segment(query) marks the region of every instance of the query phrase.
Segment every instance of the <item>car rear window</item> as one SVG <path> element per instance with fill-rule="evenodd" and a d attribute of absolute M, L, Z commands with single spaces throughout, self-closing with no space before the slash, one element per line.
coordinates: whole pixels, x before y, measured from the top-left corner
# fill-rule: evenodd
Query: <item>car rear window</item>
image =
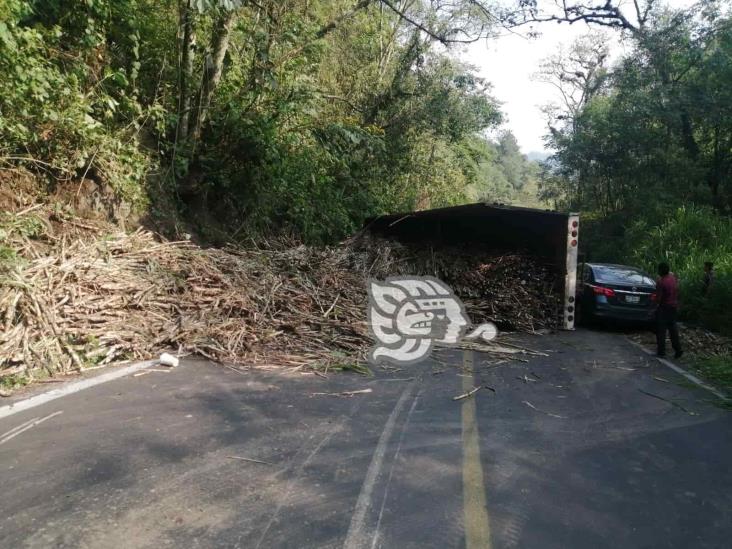
<path fill-rule="evenodd" d="M 654 281 L 646 274 L 630 267 L 614 266 L 593 266 L 596 281 L 605 283 L 616 284 L 621 284 L 654 285 Z"/>

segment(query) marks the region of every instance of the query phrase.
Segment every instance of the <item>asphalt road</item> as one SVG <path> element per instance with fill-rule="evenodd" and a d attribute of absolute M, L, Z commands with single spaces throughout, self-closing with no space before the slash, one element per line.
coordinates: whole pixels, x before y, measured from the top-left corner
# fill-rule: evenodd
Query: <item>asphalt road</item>
<path fill-rule="evenodd" d="M 440 351 L 433 360 L 399 371 L 377 371 L 375 378 L 340 373 L 325 379 L 311 375 L 258 371 L 242 373 L 201 361 L 185 361 L 177 369 L 117 379 L 0 420 L 0 547 L 308 547 L 683 548 L 728 547 L 732 534 L 732 415 L 708 402 L 714 398 L 630 345 L 620 334 L 581 331 L 551 335 L 514 337 L 509 341 L 547 353 L 500 364 L 482 354 L 452 350 Z M 489 386 L 458 402 L 452 399 L 477 385 Z M 320 393 L 372 389 L 349 397 Z"/>

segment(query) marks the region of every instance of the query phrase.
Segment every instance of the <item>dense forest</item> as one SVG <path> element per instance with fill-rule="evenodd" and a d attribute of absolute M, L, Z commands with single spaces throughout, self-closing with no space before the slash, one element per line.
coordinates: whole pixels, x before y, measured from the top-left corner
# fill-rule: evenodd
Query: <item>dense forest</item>
<path fill-rule="evenodd" d="M 732 30 L 726 1 L 704 0 L 685 10 L 667 8 L 660 0 L 623 4 L 610 0 L 603 5 L 524 1 L 499 3 L 465 0 L 0 0 L 0 184 L 29 173 L 44 192 L 63 197 L 81 214 L 85 195 L 101 196 L 90 205 L 120 223 L 141 222 L 173 238 L 189 233 L 212 244 L 283 232 L 307 243 L 333 242 L 355 231 L 369 215 L 482 200 L 575 210 L 583 213 L 582 251 L 592 259 L 636 262 L 650 268 L 665 256 L 683 280 L 692 316 L 722 326 L 732 305 Z M 547 106 L 547 145 L 555 154 L 542 165 L 527 159 L 504 124 L 500 104 L 491 94 L 491 86 L 460 60 L 460 44 L 493 39 L 499 32 L 539 33 L 548 24 L 585 25 L 589 34 L 562 52 L 549 52 L 538 77 L 554 85 L 563 101 Z M 715 261 L 717 276 L 713 299 L 696 299 L 703 261 Z M 612 57 L 607 44 L 620 39 L 626 54 Z"/>
<path fill-rule="evenodd" d="M 703 1 L 687 10 L 671 10 L 654 3 L 646 4 L 647 10 L 638 12 L 636 20 L 610 19 L 612 29 L 597 30 L 583 37 L 564 52 L 546 58 L 539 78 L 553 84 L 564 101 L 548 106 L 549 126 L 548 143 L 556 152 L 542 173 L 540 194 L 560 208 L 577 209 L 586 215 L 583 250 L 590 259 L 642 264 L 652 272 L 659 261 L 667 259 L 683 283 L 685 316 L 729 331 L 732 327 L 729 311 L 732 306 L 732 78 L 732 23 L 724 3 Z M 715 264 L 716 280 L 712 295 L 703 296 L 700 290 L 703 265 L 707 260 Z M 619 33 L 628 53 L 613 61 L 607 48 L 613 33 Z"/>
<path fill-rule="evenodd" d="M 5 76 L 0 83 L 0 161 L 7 166 L 22 165 L 44 176 L 53 186 L 85 179 L 100 185 L 170 234 L 193 230 L 212 240 L 283 231 L 309 242 L 327 242 L 349 235 L 368 215 L 483 199 L 507 201 L 528 182 L 535 185 L 538 167 L 524 159 L 511 133 L 500 129 L 501 111 L 488 86 L 444 46 L 463 41 L 455 29 L 483 37 L 490 22 L 469 1 L 453 7 L 409 0 L 395 2 L 336 0 L 250 1 L 158 0 L 0 0 L 0 66 Z"/>

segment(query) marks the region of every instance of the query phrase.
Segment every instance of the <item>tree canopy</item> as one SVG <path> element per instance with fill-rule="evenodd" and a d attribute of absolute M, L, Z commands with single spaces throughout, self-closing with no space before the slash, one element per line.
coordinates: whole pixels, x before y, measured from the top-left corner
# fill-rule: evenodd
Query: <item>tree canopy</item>
<path fill-rule="evenodd" d="M 732 21 L 718 10 L 714 2 L 704 2 L 701 9 L 690 11 L 664 9 L 647 13 L 643 24 L 626 37 L 631 53 L 611 64 L 601 38 L 596 34 L 583 38 L 572 47 L 570 55 L 546 60 L 542 76 L 564 92 L 565 104 L 551 108 L 549 144 L 556 150 L 553 169 L 548 172 L 544 191 L 546 195 L 574 208 L 596 209 L 605 213 L 662 208 L 691 201 L 711 205 L 721 212 L 728 212 L 732 204 L 732 97 L 729 92 L 732 78 Z"/>
<path fill-rule="evenodd" d="M 269 230 L 290 231 L 306 239 L 326 241 L 342 237 L 357 228 L 366 216 L 384 212 L 459 203 L 474 195 L 487 196 L 500 187 L 485 164 L 494 163 L 512 188 L 519 188 L 525 171 L 515 143 L 499 141 L 499 151 L 485 140 L 486 132 L 495 131 L 502 121 L 499 106 L 491 96 L 489 86 L 445 47 L 483 37 L 504 20 L 481 3 L 411 0 L 0 0 L 0 66 L 6 76 L 0 83 L 0 163 L 27 165 L 56 183 L 87 178 L 111 186 L 118 195 L 164 218 L 175 214 L 242 235 Z"/>

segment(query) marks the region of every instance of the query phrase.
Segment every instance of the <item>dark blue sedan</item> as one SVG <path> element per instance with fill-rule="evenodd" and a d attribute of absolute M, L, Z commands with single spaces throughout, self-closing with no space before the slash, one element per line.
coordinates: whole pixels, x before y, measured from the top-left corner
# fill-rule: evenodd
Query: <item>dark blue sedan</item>
<path fill-rule="evenodd" d="M 640 269 L 625 265 L 598 263 L 583 263 L 578 268 L 577 293 L 578 309 L 580 320 L 585 322 L 598 319 L 647 322 L 652 320 L 656 307 L 656 284 L 652 277 Z"/>

